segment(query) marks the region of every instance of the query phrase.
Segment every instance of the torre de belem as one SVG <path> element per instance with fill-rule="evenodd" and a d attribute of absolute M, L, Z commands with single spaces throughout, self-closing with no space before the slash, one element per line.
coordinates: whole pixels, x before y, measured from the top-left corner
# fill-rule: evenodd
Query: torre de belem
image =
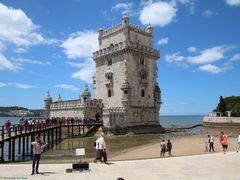
<path fill-rule="evenodd" d="M 160 53 L 159 50 L 153 49 L 153 29 L 149 24 L 145 29 L 129 23 L 129 16 L 124 15 L 121 23 L 109 29 L 100 28 L 98 31 L 99 51 L 93 52 L 93 59 L 96 65 L 96 69 L 93 78 L 93 88 L 96 99 L 91 100 L 90 94 L 86 85 L 81 98 L 77 100 L 67 101 L 62 101 L 60 96 L 56 102 L 53 102 L 49 94 L 45 97 L 45 112 L 48 117 L 77 117 L 94 116 L 95 113 L 99 113 L 103 120 L 103 125 L 110 128 L 119 127 L 130 127 L 146 125 L 160 125 L 159 117 L 159 113 L 161 105 L 161 92 L 157 82 L 157 61 L 160 57 Z M 90 113 L 83 112 L 85 111 Z"/>

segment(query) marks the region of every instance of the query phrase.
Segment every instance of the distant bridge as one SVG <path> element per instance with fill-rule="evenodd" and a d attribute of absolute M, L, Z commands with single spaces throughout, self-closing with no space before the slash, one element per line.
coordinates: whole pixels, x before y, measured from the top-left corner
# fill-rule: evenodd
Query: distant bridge
<path fill-rule="evenodd" d="M 27 155 L 32 155 L 32 149 L 31 142 L 35 140 L 35 136 L 38 135 L 41 137 L 41 141 L 46 142 L 49 144 L 47 149 L 52 148 L 54 144 L 60 143 L 63 138 L 63 127 L 67 128 L 67 137 L 84 137 L 89 136 L 97 132 L 97 130 L 103 125 L 102 121 L 90 121 L 92 122 L 84 121 L 73 121 L 75 122 L 67 121 L 62 121 L 64 122 L 46 123 L 35 124 L 25 125 L 13 125 L 8 129 L 2 126 L 0 130 L 0 148 L 1 152 L 0 157 L 0 162 L 11 161 L 16 161 L 16 153 L 23 157 L 20 159 L 25 160 Z M 5 152 L 7 155 L 7 161 L 6 158 Z"/>

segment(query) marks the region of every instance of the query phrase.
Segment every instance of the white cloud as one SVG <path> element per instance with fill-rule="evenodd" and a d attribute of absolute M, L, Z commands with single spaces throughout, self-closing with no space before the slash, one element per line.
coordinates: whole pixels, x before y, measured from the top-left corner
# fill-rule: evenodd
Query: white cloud
<path fill-rule="evenodd" d="M 173 21 L 177 11 L 176 4 L 174 1 L 168 2 L 164 2 L 160 1 L 158 2 L 152 3 L 148 3 L 140 12 L 140 19 L 141 23 L 145 25 L 150 23 L 150 24 L 154 26 L 158 26 L 163 27 L 167 25 Z"/>
<path fill-rule="evenodd" d="M 180 56 L 180 52 L 175 52 L 177 53 L 169 54 L 165 55 L 165 60 L 170 63 L 173 62 L 178 62 L 186 60 L 184 59 L 186 58 L 181 55 Z"/>
<path fill-rule="evenodd" d="M 166 37 L 167 38 L 162 38 L 156 43 L 159 45 L 163 45 L 168 44 L 168 38 Z"/>
<path fill-rule="evenodd" d="M 223 68 L 221 68 L 217 66 L 210 64 L 205 64 L 207 65 L 203 65 L 199 67 L 199 70 L 210 73 L 215 74 L 217 74 L 225 71 L 225 69 Z"/>
<path fill-rule="evenodd" d="M 187 6 L 188 9 L 190 14 L 194 14 L 195 12 L 195 8 L 197 0 L 178 0 L 179 3 L 183 5 Z"/>
<path fill-rule="evenodd" d="M 72 34 L 66 41 L 62 43 L 61 47 L 63 47 L 65 53 L 69 59 L 71 59 L 82 58 L 80 62 L 76 63 L 72 62 L 67 63 L 74 67 L 80 69 L 72 74 L 72 78 L 77 78 L 77 79 L 85 81 L 89 83 L 92 83 L 92 77 L 95 70 L 95 66 L 94 62 L 91 58 L 94 51 L 98 50 L 98 33 L 94 31 L 83 31 Z"/>
<path fill-rule="evenodd" d="M 92 83 L 92 77 L 95 71 L 95 65 L 93 60 L 89 58 L 90 59 L 85 59 L 85 61 L 80 63 L 76 63 L 70 62 L 68 63 L 73 67 L 79 68 L 79 70 L 78 71 L 73 73 L 72 76 L 74 78 L 85 81 L 88 83 Z"/>
<path fill-rule="evenodd" d="M 190 0 L 177 0 L 182 4 L 186 4 L 190 3 Z"/>
<path fill-rule="evenodd" d="M 70 90 L 75 91 L 79 91 L 79 88 L 75 87 L 74 85 L 66 84 L 57 84 L 59 85 L 54 85 L 54 87 L 59 88 Z"/>
<path fill-rule="evenodd" d="M 226 0 L 226 3 L 231 6 L 240 6 L 240 0 Z"/>
<path fill-rule="evenodd" d="M 0 40 L 13 43 L 16 45 L 29 45 L 36 42 L 37 41 L 41 40 L 42 36 L 34 32 L 34 31 L 38 26 L 32 23 L 31 19 L 29 19 L 23 11 L 19 9 L 8 8 L 8 7 L 0 3 Z"/>
<path fill-rule="evenodd" d="M 114 7 L 113 5 L 112 10 L 118 10 L 122 11 L 122 14 L 126 14 L 131 15 L 133 14 L 133 3 L 129 2 L 131 3 L 117 3 Z"/>
<path fill-rule="evenodd" d="M 48 61 L 44 62 L 36 60 L 26 59 L 21 58 L 17 58 L 16 61 L 16 62 L 21 63 L 26 63 L 38 65 L 51 65 L 51 62 Z"/>
<path fill-rule="evenodd" d="M 181 55 L 181 52 L 178 52 L 170 54 L 165 55 L 165 60 L 169 63 L 175 63 L 176 65 L 186 69 L 190 67 L 190 65 L 194 67 L 194 66 L 198 66 L 197 69 L 198 70 L 211 73 L 214 74 L 225 72 L 229 70 L 234 68 L 231 62 L 235 60 L 240 60 L 240 53 L 235 55 L 227 62 L 226 63 L 227 59 L 225 57 L 225 53 L 230 52 L 228 51 L 232 50 L 238 46 L 235 45 L 220 45 L 222 46 L 217 46 L 203 50 L 199 52 L 198 52 L 196 47 L 190 47 L 186 50 L 190 53 L 194 52 L 199 54 L 195 56 L 185 56 Z M 218 62 L 218 66 L 214 65 L 215 62 Z"/>
<path fill-rule="evenodd" d="M 15 71 L 15 73 L 18 69 L 19 71 L 19 67 L 13 64 L 10 60 L 6 59 L 6 57 L 4 55 L 0 53 L 0 70 L 6 70 Z"/>
<path fill-rule="evenodd" d="M 34 88 L 37 86 L 28 84 L 17 83 L 13 82 L 15 83 L 4 83 L 0 82 L 0 87 L 13 87 L 23 89 L 27 89 Z"/>
<path fill-rule="evenodd" d="M 187 50 L 189 53 L 196 52 L 197 48 L 192 46 L 190 47 L 188 47 Z"/>
<path fill-rule="evenodd" d="M 49 44 L 56 43 L 56 41 L 52 39 L 45 39 L 41 34 L 37 33 L 37 28 L 38 30 L 39 26 L 34 24 L 30 18 L 20 9 L 15 9 L 11 7 L 8 7 L 0 3 L 0 41 L 2 41 L 2 43 L 11 43 L 17 46 L 29 46 L 39 44 Z"/>
<path fill-rule="evenodd" d="M 61 44 L 61 47 L 64 48 L 64 51 L 68 58 L 72 59 L 77 58 L 87 58 L 92 56 L 92 53 L 98 49 L 98 33 L 94 31 L 81 31 L 70 35 L 70 37 Z"/>
<path fill-rule="evenodd" d="M 18 48 L 14 50 L 15 53 L 22 54 L 27 52 L 27 50 L 23 48 Z"/>
<path fill-rule="evenodd" d="M 240 53 L 236 54 L 229 60 L 232 61 L 239 61 L 240 59 Z"/>
<path fill-rule="evenodd" d="M 192 64 L 206 64 L 221 60 L 222 59 L 224 58 L 224 53 L 231 47 L 225 46 L 218 46 L 211 48 L 201 51 L 200 55 L 195 56 L 191 56 L 187 57 L 187 61 Z"/>
<path fill-rule="evenodd" d="M 202 14 L 203 17 L 210 17 L 217 14 L 218 13 L 216 13 L 213 11 L 209 9 L 208 9 L 202 12 Z"/>
<path fill-rule="evenodd" d="M 0 51 L 1 51 L 5 48 L 4 44 L 0 41 Z"/>

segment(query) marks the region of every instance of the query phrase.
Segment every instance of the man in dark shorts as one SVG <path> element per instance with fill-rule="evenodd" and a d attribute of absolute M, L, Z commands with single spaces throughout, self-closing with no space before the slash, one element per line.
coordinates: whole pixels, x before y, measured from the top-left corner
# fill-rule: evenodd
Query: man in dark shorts
<path fill-rule="evenodd" d="M 224 155 L 225 154 L 226 154 L 228 147 L 228 135 L 223 132 L 221 132 L 220 137 L 220 142 L 223 148 Z"/>

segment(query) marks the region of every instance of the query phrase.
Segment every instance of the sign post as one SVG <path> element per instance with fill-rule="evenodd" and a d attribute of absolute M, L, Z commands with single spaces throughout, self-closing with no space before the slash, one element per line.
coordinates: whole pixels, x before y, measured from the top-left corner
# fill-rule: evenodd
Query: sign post
<path fill-rule="evenodd" d="M 85 148 L 79 148 L 77 149 L 76 150 L 76 156 L 80 156 L 80 164 L 82 161 L 81 160 L 81 156 L 84 156 L 85 154 Z"/>

